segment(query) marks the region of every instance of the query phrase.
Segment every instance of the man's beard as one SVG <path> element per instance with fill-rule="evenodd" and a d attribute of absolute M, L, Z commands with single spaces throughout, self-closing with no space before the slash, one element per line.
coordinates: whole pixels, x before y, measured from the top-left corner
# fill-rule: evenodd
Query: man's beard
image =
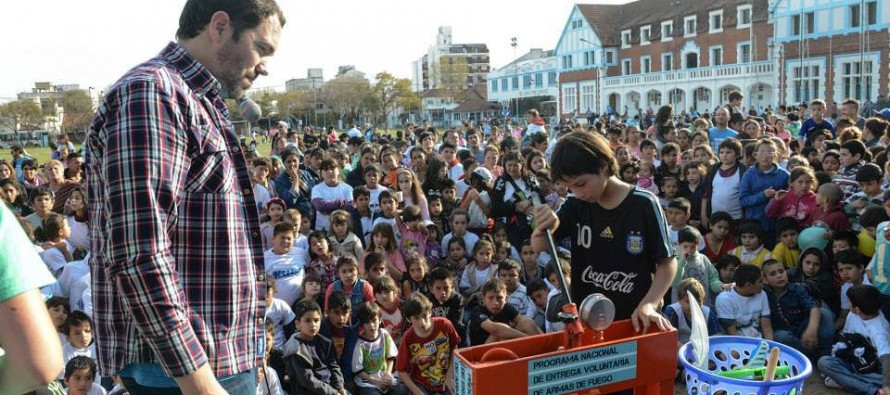
<path fill-rule="evenodd" d="M 238 99 L 244 94 L 244 90 L 241 85 L 241 82 L 244 77 L 241 73 L 242 69 L 243 59 L 237 55 L 236 44 L 233 42 L 229 42 L 217 52 L 218 71 L 215 76 L 221 85 L 221 93 L 222 97 L 227 98 Z"/>

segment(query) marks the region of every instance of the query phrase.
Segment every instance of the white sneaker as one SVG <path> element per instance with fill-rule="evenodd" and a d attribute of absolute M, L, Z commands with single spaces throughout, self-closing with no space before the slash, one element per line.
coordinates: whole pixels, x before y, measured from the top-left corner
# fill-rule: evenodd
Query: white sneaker
<path fill-rule="evenodd" d="M 825 377 L 824 384 L 826 387 L 834 389 L 839 389 L 841 388 L 840 384 L 830 377 Z"/>

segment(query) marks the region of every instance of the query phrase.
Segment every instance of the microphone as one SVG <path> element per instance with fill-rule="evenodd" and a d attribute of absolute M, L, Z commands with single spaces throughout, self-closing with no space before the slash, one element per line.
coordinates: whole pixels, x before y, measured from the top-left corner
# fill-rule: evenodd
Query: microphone
<path fill-rule="evenodd" d="M 254 101 L 246 96 L 237 99 L 237 100 L 242 118 L 244 118 L 247 122 L 252 123 L 256 123 L 262 116 L 262 111 L 259 105 Z"/>

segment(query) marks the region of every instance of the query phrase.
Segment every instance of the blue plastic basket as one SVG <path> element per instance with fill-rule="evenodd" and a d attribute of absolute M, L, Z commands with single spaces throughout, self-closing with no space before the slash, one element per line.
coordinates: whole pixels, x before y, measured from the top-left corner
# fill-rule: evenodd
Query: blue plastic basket
<path fill-rule="evenodd" d="M 768 382 L 728 378 L 717 375 L 715 371 L 725 371 L 744 366 L 751 357 L 762 340 L 753 338 L 733 336 L 711 336 L 708 355 L 710 371 L 701 370 L 687 360 L 687 350 L 693 346 L 688 342 L 679 349 L 679 360 L 684 367 L 688 395 L 793 395 L 802 394 L 804 383 L 812 372 L 812 366 L 808 358 L 798 351 L 786 345 L 766 340 L 770 348 L 778 347 L 780 351 L 778 366 L 789 366 L 789 377 Z"/>

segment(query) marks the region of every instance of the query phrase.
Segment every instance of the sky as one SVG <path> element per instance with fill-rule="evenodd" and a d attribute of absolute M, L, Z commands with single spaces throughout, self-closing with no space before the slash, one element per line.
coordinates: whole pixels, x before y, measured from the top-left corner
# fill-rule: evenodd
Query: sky
<path fill-rule="evenodd" d="M 293 78 L 305 78 L 307 68 L 323 68 L 325 81 L 333 78 L 339 65 L 353 65 L 372 79 L 378 72 L 387 71 L 400 78 L 411 78 L 411 62 L 420 58 L 435 41 L 439 26 L 452 26 L 453 43 L 484 43 L 488 45 L 492 67 L 498 68 L 509 63 L 515 57 L 509 39 L 516 36 L 518 43 L 516 51 L 518 57 L 532 48 L 553 49 L 575 2 L 570 0 L 313 0 L 278 0 L 287 19 L 276 55 L 268 61 L 269 75 L 255 81 L 254 88 L 273 88 L 284 91 L 284 82 Z M 35 82 L 50 82 L 56 84 L 79 84 L 83 89 L 94 87 L 98 91 L 110 85 L 130 68 L 154 56 L 174 37 L 184 0 L 156 0 L 151 2 L 131 0 L 26 0 L 22 1 L 4 1 L 0 15 L 0 61 L 3 65 L 0 75 L 0 102 L 14 100 L 17 93 L 30 90 Z M 620 0 L 596 0 L 609 3 L 624 2 Z"/>

